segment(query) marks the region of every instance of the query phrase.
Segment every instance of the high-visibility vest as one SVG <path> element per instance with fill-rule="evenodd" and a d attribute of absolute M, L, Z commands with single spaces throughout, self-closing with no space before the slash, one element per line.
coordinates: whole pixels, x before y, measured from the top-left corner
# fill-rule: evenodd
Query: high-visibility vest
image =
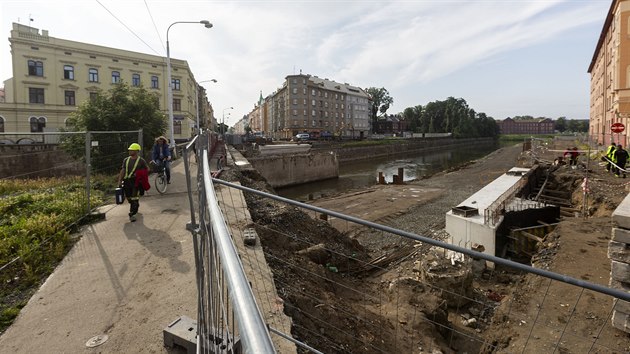
<path fill-rule="evenodd" d="M 128 179 L 132 177 L 136 170 L 138 165 L 141 158 L 139 157 L 137 157 L 132 169 L 130 171 L 129 168 L 129 163 L 131 159 L 131 157 L 128 157 L 125 162 L 125 175 L 124 179 Z"/>
<path fill-rule="evenodd" d="M 616 148 L 616 146 L 612 145 L 610 145 L 607 150 L 606 155 L 609 159 L 613 160 L 614 158 L 614 152 Z"/>

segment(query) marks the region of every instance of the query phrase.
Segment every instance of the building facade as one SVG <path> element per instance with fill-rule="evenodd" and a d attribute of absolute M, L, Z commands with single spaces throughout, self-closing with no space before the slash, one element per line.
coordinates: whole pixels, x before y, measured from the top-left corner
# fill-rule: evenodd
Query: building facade
<path fill-rule="evenodd" d="M 266 98 L 261 100 L 248 115 L 248 121 L 253 132 L 261 132 L 265 135 L 277 139 L 290 139 L 299 133 L 308 133 L 314 137 L 329 135 L 351 138 L 360 138 L 367 137 L 370 131 L 369 114 L 369 96 L 360 88 L 345 83 L 343 84 L 309 75 L 301 74 L 287 76 L 281 88 L 277 90 Z"/>
<path fill-rule="evenodd" d="M 543 134 L 552 134 L 555 132 L 554 125 L 554 121 L 548 118 L 521 120 L 515 120 L 511 118 L 507 118 L 503 120 L 497 120 L 496 122 L 500 130 L 500 134 L 530 134 L 534 135 Z"/>
<path fill-rule="evenodd" d="M 628 147 L 627 129 L 630 122 L 630 42 L 628 38 L 630 34 L 630 0 L 613 0 L 605 21 L 588 70 L 590 77 L 590 112 L 589 133 L 591 140 L 603 145 L 607 145 L 612 141 Z M 621 133 L 612 133 L 611 128 L 614 123 L 622 123 L 625 127 L 625 131 Z"/>
<path fill-rule="evenodd" d="M 106 91 L 123 81 L 134 87 L 141 85 L 159 98 L 159 108 L 166 113 L 164 120 L 168 120 L 167 71 L 166 57 L 151 55 L 50 37 L 48 31 L 14 23 L 9 40 L 11 45 L 13 76 L 4 82 L 5 101 L 0 103 L 0 132 L 32 132 L 55 131 L 66 127 L 66 122 L 71 113 L 75 111 L 78 105 L 94 96 L 99 90 Z M 212 112 L 206 105 L 205 90 L 200 92 L 205 96 L 201 101 L 198 97 L 199 88 L 186 61 L 171 58 L 173 88 L 174 134 L 175 140 L 188 140 L 194 133 L 197 119 L 198 105 L 201 113 L 200 120 L 206 120 L 205 112 Z"/>

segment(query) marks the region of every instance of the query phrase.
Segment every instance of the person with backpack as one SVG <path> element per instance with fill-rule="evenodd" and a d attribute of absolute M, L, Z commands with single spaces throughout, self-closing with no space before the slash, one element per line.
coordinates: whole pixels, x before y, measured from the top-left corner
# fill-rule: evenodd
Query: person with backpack
<path fill-rule="evenodd" d="M 132 143 L 128 149 L 129 156 L 123 160 L 122 166 L 118 178 L 118 184 L 124 191 L 126 197 L 130 205 L 129 218 L 131 222 L 135 222 L 139 207 L 139 197 L 144 191 L 150 188 L 148 181 L 148 164 L 139 154 L 141 150 L 141 146 L 137 143 Z"/>

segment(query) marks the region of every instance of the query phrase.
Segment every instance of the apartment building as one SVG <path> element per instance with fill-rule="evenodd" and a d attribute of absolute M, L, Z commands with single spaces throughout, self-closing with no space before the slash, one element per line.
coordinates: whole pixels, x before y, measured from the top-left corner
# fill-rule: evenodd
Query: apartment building
<path fill-rule="evenodd" d="M 591 140 L 607 146 L 612 141 L 620 143 L 627 147 L 629 142 L 627 134 L 630 117 L 630 42 L 626 39 L 630 34 L 630 0 L 613 0 L 607 15 L 588 70 L 591 77 L 590 82 L 590 112 L 589 133 Z M 622 134 L 613 133 L 611 129 L 613 123 L 621 123 L 625 125 L 625 130 Z"/>
<path fill-rule="evenodd" d="M 552 134 L 555 132 L 554 125 L 554 121 L 548 118 L 542 118 L 523 120 L 515 120 L 511 118 L 507 118 L 503 120 L 497 120 L 496 122 L 500 130 L 500 134 L 530 134 L 534 135 L 543 134 Z"/>
<path fill-rule="evenodd" d="M 370 130 L 370 121 L 369 96 L 361 88 L 350 85 L 346 83 L 342 84 L 331 80 L 304 74 L 286 76 L 283 86 L 265 99 L 260 101 L 248 115 L 251 129 L 277 139 L 289 139 L 299 133 L 308 133 L 315 137 L 321 134 L 331 134 L 341 137 L 352 137 L 359 138 L 368 137 Z"/>
<path fill-rule="evenodd" d="M 9 40 L 11 47 L 13 76 L 4 82 L 5 102 L 0 102 L 0 132 L 32 132 L 55 131 L 65 127 L 68 117 L 82 102 L 91 98 L 100 90 L 106 91 L 123 81 L 134 87 L 141 85 L 158 96 L 160 109 L 166 113 L 164 119 L 168 119 L 167 90 L 167 65 L 165 57 L 146 54 L 50 37 L 48 31 L 14 23 Z M 213 113 L 205 95 L 205 91 L 200 89 L 186 61 L 171 58 L 173 91 L 174 129 L 175 140 L 188 140 L 194 132 L 197 119 L 197 108 L 201 114 L 199 119 L 206 124 L 207 113 Z"/>

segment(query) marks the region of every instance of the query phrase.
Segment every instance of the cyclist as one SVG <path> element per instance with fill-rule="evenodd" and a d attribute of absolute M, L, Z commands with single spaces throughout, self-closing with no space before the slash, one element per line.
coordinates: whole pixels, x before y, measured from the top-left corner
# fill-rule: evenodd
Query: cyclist
<path fill-rule="evenodd" d="M 129 218 L 132 222 L 136 221 L 136 214 L 138 213 L 139 205 L 139 199 L 141 192 L 150 188 L 148 184 L 148 165 L 144 159 L 138 155 L 141 150 L 141 146 L 136 143 L 132 143 L 128 149 L 129 156 L 123 160 L 122 167 L 118 177 L 118 185 L 124 189 L 125 195 L 130 205 Z"/>
<path fill-rule="evenodd" d="M 161 137 L 156 138 L 155 143 L 153 147 L 152 154 L 152 161 L 159 167 L 163 167 L 164 169 L 167 181 L 167 184 L 170 184 L 171 175 L 170 173 L 170 169 L 171 153 L 168 145 L 167 140 L 164 136 L 159 136 Z"/>

